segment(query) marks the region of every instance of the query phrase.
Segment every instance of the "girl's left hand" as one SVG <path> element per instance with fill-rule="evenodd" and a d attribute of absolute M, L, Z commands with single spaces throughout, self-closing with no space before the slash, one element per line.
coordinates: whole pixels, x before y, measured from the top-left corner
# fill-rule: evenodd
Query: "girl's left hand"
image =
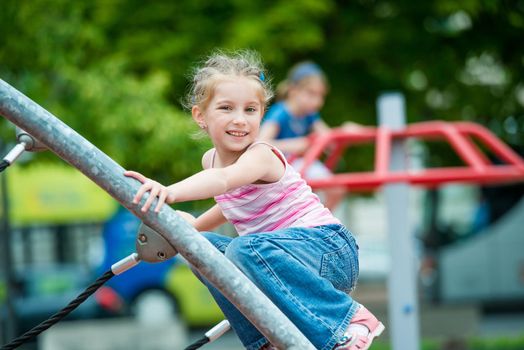
<path fill-rule="evenodd" d="M 137 192 L 133 200 L 133 204 L 138 204 L 146 192 L 149 192 L 149 196 L 144 204 L 141 209 L 142 212 L 147 212 L 152 204 L 155 198 L 158 198 L 158 202 L 155 208 L 155 212 L 159 212 L 162 206 L 167 200 L 171 200 L 172 195 L 169 192 L 168 188 L 158 182 L 148 178 L 141 174 L 137 172 L 133 171 L 125 171 L 124 174 L 126 176 L 131 177 L 141 182 L 142 185 Z"/>
<path fill-rule="evenodd" d="M 191 214 L 180 210 L 176 210 L 177 214 L 179 214 L 182 218 L 190 223 L 193 227 L 195 226 L 196 218 Z"/>

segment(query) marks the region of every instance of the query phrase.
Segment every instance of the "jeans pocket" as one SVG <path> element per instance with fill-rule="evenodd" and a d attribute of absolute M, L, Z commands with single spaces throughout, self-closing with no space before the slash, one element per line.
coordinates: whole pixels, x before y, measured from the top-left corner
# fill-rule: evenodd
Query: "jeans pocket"
<path fill-rule="evenodd" d="M 327 253 L 325 253 L 322 257 L 320 276 L 330 281 L 336 289 L 340 290 L 347 293 L 351 292 L 355 287 L 358 277 L 359 266 L 358 265 L 358 258 L 355 251 L 348 245 L 344 245 L 343 247 L 337 250 Z"/>

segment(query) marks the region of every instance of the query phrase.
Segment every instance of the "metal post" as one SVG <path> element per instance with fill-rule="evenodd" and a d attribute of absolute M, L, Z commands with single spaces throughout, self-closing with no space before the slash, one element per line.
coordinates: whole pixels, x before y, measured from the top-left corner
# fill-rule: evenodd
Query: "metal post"
<path fill-rule="evenodd" d="M 0 340 L 3 344 L 12 338 L 16 336 L 17 330 L 17 317 L 14 302 L 15 291 L 14 288 L 14 269 L 12 256 L 11 235 L 11 229 L 9 217 L 9 205 L 7 179 L 7 173 L 3 173 L 0 180 L 1 184 L 2 218 L 1 217 L 0 247 L 1 255 L 0 272 L 3 272 L 5 287 L 5 319 L 0 319 Z"/>
<path fill-rule="evenodd" d="M 409 187 L 408 183 L 392 183 L 384 186 L 384 190 L 387 209 L 387 222 L 391 261 L 391 268 L 388 280 L 389 326 L 391 333 L 392 344 L 394 350 L 420 350 L 417 289 L 416 283 L 417 279 L 415 253 L 415 242 L 409 227 L 408 212 Z M 399 131 L 405 127 L 405 104 L 403 95 L 399 93 L 388 93 L 380 96 L 377 103 L 379 126 Z M 397 171 L 406 169 L 406 154 L 403 140 L 393 140 L 391 152 L 390 170 Z"/>
<path fill-rule="evenodd" d="M 138 182 L 123 175 L 124 169 L 101 151 L 50 113 L 4 81 L 0 79 L 0 114 L 33 136 L 60 157 L 78 169 L 112 196 L 150 227 L 159 233 L 204 276 L 212 283 L 278 348 L 299 350 L 315 348 L 303 335 L 269 299 L 225 257 L 171 208 L 167 205 L 157 214 L 151 210 L 146 213 L 139 211 L 142 204 L 132 205 L 132 198 L 140 186 Z"/>

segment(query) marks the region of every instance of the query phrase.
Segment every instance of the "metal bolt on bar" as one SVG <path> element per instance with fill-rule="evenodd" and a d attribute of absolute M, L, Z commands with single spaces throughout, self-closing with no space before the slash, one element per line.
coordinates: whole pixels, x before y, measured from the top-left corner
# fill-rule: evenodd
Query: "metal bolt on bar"
<path fill-rule="evenodd" d="M 141 203 L 132 205 L 132 200 L 139 187 L 138 181 L 123 176 L 124 169 L 109 157 L 64 123 L 26 96 L 4 81 L 0 79 L 0 114 L 13 123 L 28 132 L 49 149 L 80 171 L 107 192 L 146 224 L 163 236 L 163 238 L 217 288 L 278 348 L 300 350 L 315 348 L 304 336 L 270 300 L 222 254 L 169 206 L 164 206 L 160 212 L 156 213 L 151 210 L 146 213 L 140 211 Z"/>

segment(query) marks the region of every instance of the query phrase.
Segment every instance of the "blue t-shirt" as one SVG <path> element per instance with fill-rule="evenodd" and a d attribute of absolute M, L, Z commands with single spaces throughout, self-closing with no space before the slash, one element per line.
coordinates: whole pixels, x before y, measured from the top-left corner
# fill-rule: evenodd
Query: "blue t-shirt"
<path fill-rule="evenodd" d="M 286 107 L 284 102 L 282 101 L 276 103 L 271 106 L 265 115 L 262 123 L 271 122 L 278 124 L 279 128 L 279 132 L 275 139 L 282 139 L 306 136 L 310 133 L 313 125 L 316 121 L 320 119 L 320 113 L 315 113 L 302 117 L 296 117 L 291 114 Z"/>

